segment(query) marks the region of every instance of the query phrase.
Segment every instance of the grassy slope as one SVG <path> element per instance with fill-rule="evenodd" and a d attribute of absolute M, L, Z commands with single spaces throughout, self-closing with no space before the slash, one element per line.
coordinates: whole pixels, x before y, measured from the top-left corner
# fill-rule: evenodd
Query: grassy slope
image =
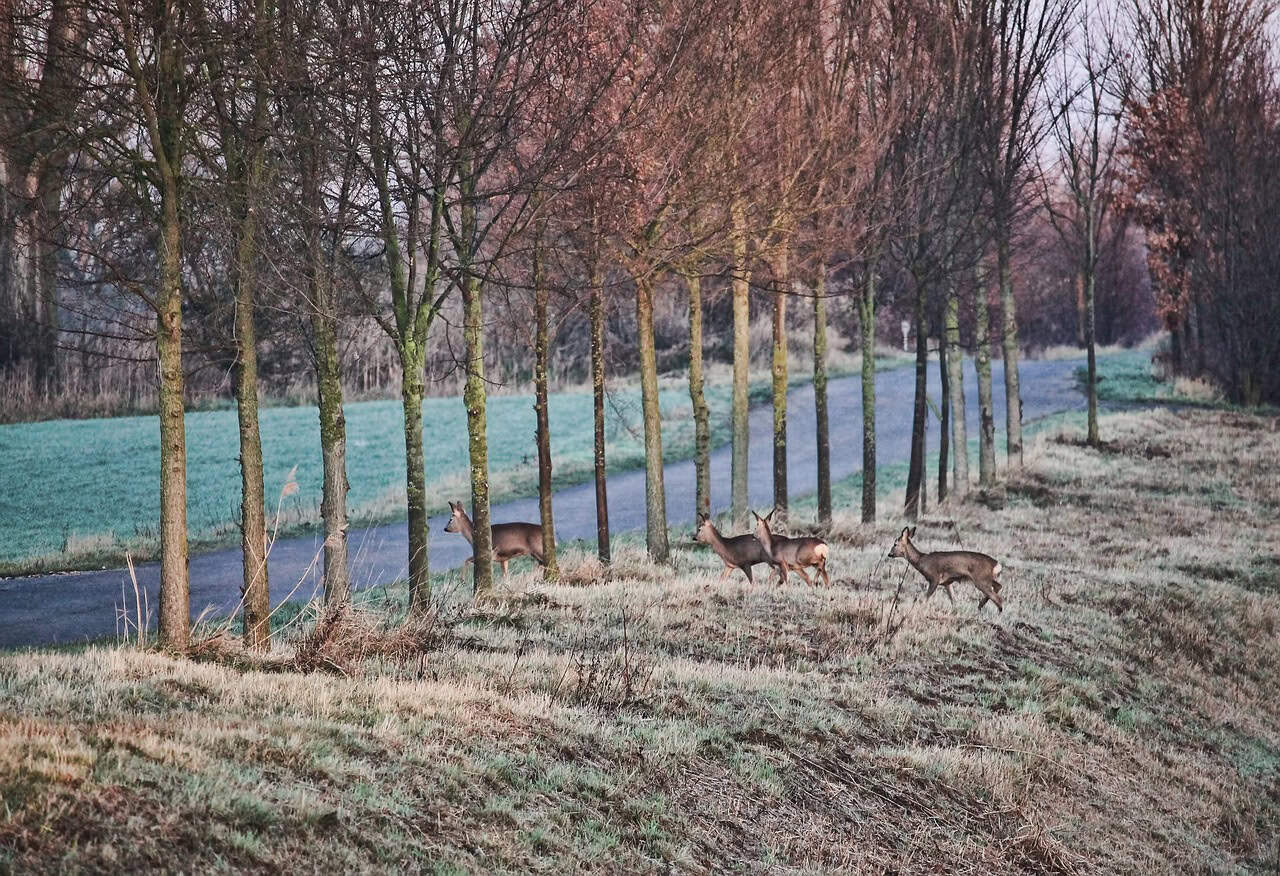
<path fill-rule="evenodd" d="M 8 500 L 0 506 L 0 575 L 121 565 L 126 549 L 145 559 L 159 550 L 155 525 L 159 446 L 155 417 L 124 417 L 111 419 L 45 422 L 0 426 L 0 491 Z M 197 551 L 238 543 L 239 482 L 237 432 L 234 410 L 191 412 L 187 418 L 190 535 Z M 398 401 L 370 401 L 346 405 L 351 511 L 355 526 L 404 519 L 404 460 L 402 412 Z M 301 490 L 279 508 L 284 533 L 301 530 L 319 521 L 321 470 L 316 414 L 312 407 L 275 407 L 261 412 L 268 497 L 278 493 L 294 467 Z M 535 494 L 537 482 L 532 397 L 523 395 L 495 395 L 489 399 L 491 488 L 494 501 Z M 424 405 L 429 496 L 435 512 L 468 494 L 465 432 L 464 413 L 460 398 L 428 398 Z M 553 393 L 551 404 L 556 483 L 563 486 L 589 479 L 593 470 L 590 391 Z M 611 471 L 640 467 L 644 460 L 638 389 L 625 385 L 610 394 L 607 424 Z M 686 386 L 679 379 L 668 379 L 662 391 L 664 457 L 672 462 L 693 454 L 693 419 Z M 707 386 L 715 444 L 727 441 L 730 389 L 723 380 Z M 762 379 L 751 386 L 754 401 L 767 400 L 768 384 Z M 907 359 L 879 360 L 878 367 L 891 368 Z M 268 513 L 278 510 L 271 498 Z M 809 379 L 799 373 L 795 384 Z"/>
<path fill-rule="evenodd" d="M 569 554 L 570 582 L 520 593 L 489 609 L 445 608 L 457 623 L 421 654 L 401 640 L 396 655 L 357 661 L 350 646 L 310 655 L 309 665 L 346 665 L 352 676 L 199 662 L 125 648 L 0 656 L 0 869 L 417 869 L 489 871 L 720 869 L 1096 872 L 1223 870 L 1280 865 L 1274 838 L 1280 825 L 1280 526 L 1280 494 L 1273 487 L 1280 446 L 1276 420 L 1231 413 L 1146 411 L 1104 417 L 1105 451 L 1092 451 L 1047 430 L 1031 443 L 1027 473 L 1010 485 L 1002 511 L 964 504 L 922 521 L 918 540 L 928 549 L 963 544 L 992 552 L 1005 563 L 1006 612 L 977 614 L 973 590 L 956 587 L 958 603 L 915 601 L 916 575 L 881 559 L 896 527 L 861 528 L 850 516 L 836 521 L 833 589 L 721 582 L 714 558 L 685 544 L 671 569 L 650 567 L 634 547 L 623 550 L 612 582 L 593 581 L 589 560 Z"/>

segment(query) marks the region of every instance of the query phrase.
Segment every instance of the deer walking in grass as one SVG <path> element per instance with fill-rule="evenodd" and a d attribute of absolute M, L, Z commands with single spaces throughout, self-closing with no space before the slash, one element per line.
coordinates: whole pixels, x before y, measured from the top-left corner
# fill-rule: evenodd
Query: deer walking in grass
<path fill-rule="evenodd" d="M 830 579 L 826 568 L 829 548 L 824 540 L 814 537 L 788 537 L 771 533 L 770 520 L 777 509 L 762 517 L 753 511 L 753 516 L 756 521 L 755 536 L 771 557 L 780 577 L 780 583 L 785 583 L 792 569 L 800 573 L 806 584 L 814 584 L 805 570 L 807 566 L 814 567 L 826 586 L 830 586 Z"/>
<path fill-rule="evenodd" d="M 742 569 L 749 583 L 753 583 L 751 566 L 762 563 L 775 565 L 773 558 L 754 535 L 747 534 L 725 538 L 717 529 L 708 517 L 700 516 L 694 536 L 696 541 L 709 545 L 726 565 L 720 581 L 726 579 L 734 569 Z"/>
<path fill-rule="evenodd" d="M 998 579 L 1002 569 L 1001 564 L 991 556 L 982 553 L 961 550 L 923 553 L 910 541 L 916 532 L 916 527 L 904 528 L 890 550 L 889 558 L 904 558 L 923 575 L 929 585 L 926 598 L 931 597 L 939 586 L 944 587 L 950 600 L 954 604 L 951 585 L 957 581 L 970 580 L 983 595 L 978 606 L 980 610 L 990 599 L 1002 613 L 1002 598 L 998 595 L 1003 586 Z"/>
<path fill-rule="evenodd" d="M 531 556 L 538 564 L 545 565 L 541 525 L 531 523 L 515 522 L 491 524 L 493 557 L 501 565 L 503 577 L 507 577 L 509 560 L 521 556 Z M 461 534 L 474 547 L 472 522 L 461 503 L 450 502 L 451 516 L 443 531 Z M 467 564 L 473 562 L 474 557 L 470 556 L 464 560 L 460 571 L 464 573 Z"/>

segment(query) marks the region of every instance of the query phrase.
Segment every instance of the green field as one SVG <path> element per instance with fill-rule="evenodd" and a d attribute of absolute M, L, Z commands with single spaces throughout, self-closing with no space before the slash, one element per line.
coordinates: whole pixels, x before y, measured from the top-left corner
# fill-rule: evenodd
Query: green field
<path fill-rule="evenodd" d="M 157 551 L 159 429 L 154 415 L 90 420 L 61 420 L 0 426 L 0 495 L 0 575 L 122 564 L 125 550 L 145 559 Z M 234 409 L 187 413 L 189 534 L 196 550 L 232 544 L 238 541 L 239 492 L 238 433 Z M 346 406 L 351 515 L 357 525 L 404 519 L 405 477 L 402 409 L 398 400 L 356 402 Z M 274 520 L 280 491 L 294 466 L 300 489 L 280 506 L 281 532 L 296 532 L 318 523 L 322 476 L 317 412 L 309 407 L 271 407 L 261 411 L 268 513 Z M 493 395 L 488 400 L 491 493 L 495 502 L 536 493 L 535 417 L 531 395 Z M 424 401 L 425 447 L 429 502 L 433 511 L 445 510 L 449 499 L 465 500 L 468 494 L 465 411 L 460 398 L 429 398 Z M 551 395 L 552 448 L 557 486 L 589 480 L 592 470 L 592 401 L 589 389 Z M 609 393 L 606 423 L 610 470 L 616 471 L 643 465 L 643 440 L 638 389 L 630 386 Z M 670 462 L 692 456 L 694 424 L 685 382 L 674 378 L 663 382 L 662 399 L 664 457 Z M 719 381 L 706 387 L 712 414 L 713 443 L 726 439 L 731 387 Z M 753 403 L 768 399 L 768 383 L 761 381 L 752 384 Z M 893 359 L 877 365 L 892 368 Z"/>

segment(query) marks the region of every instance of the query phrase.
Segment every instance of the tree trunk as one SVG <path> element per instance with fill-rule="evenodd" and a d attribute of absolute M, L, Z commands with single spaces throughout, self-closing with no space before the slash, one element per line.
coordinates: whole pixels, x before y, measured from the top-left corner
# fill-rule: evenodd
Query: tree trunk
<path fill-rule="evenodd" d="M 598 556 L 601 563 L 607 567 L 611 561 L 606 477 L 605 414 L 605 358 L 603 278 L 600 273 L 598 257 L 593 257 L 590 273 L 591 292 L 590 307 L 591 333 L 591 359 L 593 394 L 594 456 L 594 477 L 595 483 Z"/>
<path fill-rule="evenodd" d="M 646 466 L 646 540 L 650 559 L 655 562 L 666 562 L 669 554 L 665 508 L 665 497 L 658 379 L 653 319 L 652 278 L 646 275 L 636 276 L 636 319 L 640 361 L 642 404 Z"/>
<path fill-rule="evenodd" d="M 1086 330 L 1085 323 L 1087 318 L 1086 311 L 1085 271 L 1078 272 L 1074 280 L 1075 284 L 1077 315 L 1077 326 L 1076 331 L 1077 347 L 1083 347 L 1086 343 Z"/>
<path fill-rule="evenodd" d="M 407 338 L 401 352 L 402 380 L 401 388 L 404 423 L 406 462 L 406 501 L 408 524 L 408 581 L 410 614 L 417 615 L 425 613 L 430 606 L 429 552 L 428 517 L 426 507 L 422 409 L 425 377 L 425 351 Z"/>
<path fill-rule="evenodd" d="M 963 353 L 960 342 L 958 307 L 958 297 L 953 286 L 949 291 L 946 307 L 945 334 L 949 375 L 951 410 L 950 418 L 951 422 L 953 465 L 953 491 L 958 498 L 963 499 L 968 492 L 967 411 L 963 374 Z"/>
<path fill-rule="evenodd" d="M 690 342 L 689 387 L 694 420 L 695 436 L 695 520 L 704 515 L 709 516 L 711 491 L 709 410 L 704 391 L 702 306 L 699 274 L 694 270 L 685 275 L 689 297 L 689 320 Z"/>
<path fill-rule="evenodd" d="M 464 335 L 467 366 L 464 402 L 468 417 L 468 441 L 472 502 L 474 591 L 476 595 L 488 594 L 493 588 L 492 538 L 490 519 L 487 448 L 486 388 L 484 381 L 483 316 L 482 288 L 478 278 L 468 272 L 464 281 Z"/>
<path fill-rule="evenodd" d="M 1000 286 L 1002 310 L 1002 349 L 1004 360 L 1004 376 L 1006 393 L 1007 458 L 1011 467 L 1021 468 L 1023 464 L 1023 453 L 1020 392 L 1018 364 L 1019 353 L 1016 316 L 1011 274 L 1008 234 L 1007 226 L 999 243 L 998 253 Z"/>
<path fill-rule="evenodd" d="M 324 533 L 324 577 L 326 606 L 335 607 L 350 599 L 347 539 L 348 528 L 347 503 L 348 483 L 345 460 L 345 421 L 336 328 L 336 312 L 327 278 L 323 282 L 325 290 L 314 297 L 314 310 L 311 316 L 314 336 L 323 475 L 321 508 Z"/>
<path fill-rule="evenodd" d="M 182 354 L 182 307 L 183 303 L 181 233 L 176 179 L 169 175 L 162 190 L 161 286 L 157 313 L 157 350 L 160 378 L 159 404 L 160 434 L 161 576 L 159 618 L 159 637 L 162 644 L 173 649 L 184 649 L 189 642 L 190 628 L 189 565 L 187 527 L 185 424 L 184 417 L 184 376 Z"/>
<path fill-rule="evenodd" d="M 539 486 L 539 506 L 544 556 L 544 581 L 553 582 L 559 578 L 552 500 L 552 463 L 549 425 L 548 358 L 549 332 L 548 323 L 549 289 L 545 281 L 541 259 L 541 242 L 537 241 L 533 251 L 536 335 L 535 342 L 535 383 L 536 439 L 538 454 Z"/>
<path fill-rule="evenodd" d="M 746 222 L 744 207 L 740 201 L 735 201 L 732 206 L 733 274 L 732 285 L 733 335 L 731 502 L 731 511 L 734 524 L 741 526 L 747 525 L 749 497 L 749 392 L 750 322 L 749 277 Z"/>
<path fill-rule="evenodd" d="M 945 339 L 941 339 L 939 346 L 939 371 L 940 383 L 939 428 L 938 483 L 937 500 L 940 506 L 946 500 L 948 488 L 948 458 L 950 450 L 951 426 L 951 393 L 949 363 Z"/>
<path fill-rule="evenodd" d="M 979 485 L 988 489 L 996 484 L 996 464 L 994 430 L 993 387 L 990 352 L 990 323 L 986 275 L 982 265 L 978 265 L 975 272 L 975 367 L 977 376 L 980 438 L 979 455 Z"/>
<path fill-rule="evenodd" d="M 258 369 L 254 315 L 255 280 L 253 263 L 256 233 L 255 210 L 247 205 L 240 223 L 240 237 L 233 279 L 235 291 L 236 362 L 234 376 L 238 420 L 242 490 L 241 515 L 243 575 L 242 591 L 245 645 L 252 650 L 263 650 L 268 643 L 270 604 L 267 559 L 263 458 L 258 412 Z M 248 198 L 254 197 L 250 189 Z"/>
<path fill-rule="evenodd" d="M 826 362 L 828 345 L 827 338 L 826 270 L 824 265 L 818 266 L 813 303 L 814 309 L 814 363 L 813 380 L 815 404 L 818 522 L 824 530 L 830 528 L 832 516 L 829 427 Z"/>
<path fill-rule="evenodd" d="M 778 261 L 775 280 L 772 349 L 773 453 L 773 499 L 775 518 L 779 524 L 786 524 L 788 501 L 787 473 L 787 384 L 788 378 L 786 313 L 790 282 L 788 254 L 787 248 L 783 245 Z"/>
<path fill-rule="evenodd" d="M 924 465 L 927 409 L 926 402 L 928 356 L 924 293 L 923 286 L 918 275 L 915 279 L 916 290 L 914 312 L 916 339 L 915 383 L 910 459 L 904 505 L 904 517 L 915 521 L 924 511 Z"/>
<path fill-rule="evenodd" d="M 1100 443 L 1098 416 L 1096 349 L 1095 296 L 1096 270 L 1093 257 L 1090 250 L 1088 275 L 1085 284 L 1085 340 L 1087 351 L 1087 367 L 1088 371 L 1087 392 L 1087 443 L 1093 447 L 1098 447 Z"/>
<path fill-rule="evenodd" d="M 862 353 L 861 374 L 861 392 L 863 423 L 862 501 L 861 518 L 863 523 L 874 523 L 876 518 L 876 424 L 875 317 L 875 264 L 868 266 L 863 290 L 859 303 Z"/>

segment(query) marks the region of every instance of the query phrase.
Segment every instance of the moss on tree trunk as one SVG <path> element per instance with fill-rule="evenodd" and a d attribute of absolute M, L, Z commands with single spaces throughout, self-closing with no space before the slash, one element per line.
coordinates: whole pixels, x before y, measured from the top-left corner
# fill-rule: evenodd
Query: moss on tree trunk
<path fill-rule="evenodd" d="M 977 377 L 979 416 L 979 485 L 985 488 L 994 486 L 996 479 L 996 466 L 994 428 L 993 387 L 990 346 L 990 321 L 986 272 L 980 264 L 975 271 L 975 366 Z"/>
<path fill-rule="evenodd" d="M 636 320 L 640 363 L 646 471 L 646 540 L 649 556 L 655 562 L 666 562 L 669 554 L 665 508 L 665 494 L 662 449 L 661 424 L 655 338 L 653 321 L 652 278 L 642 274 L 636 278 Z"/>
<path fill-rule="evenodd" d="M 539 482 L 539 505 L 544 557 L 544 579 L 550 583 L 559 579 L 553 513 L 552 488 L 552 466 L 548 402 L 549 288 L 544 280 L 540 241 L 534 244 L 533 257 L 535 297 L 535 403 Z"/>
<path fill-rule="evenodd" d="M 711 476 L 710 471 L 710 414 L 704 391 L 703 356 L 703 324 L 700 276 L 695 269 L 685 275 L 689 298 L 690 357 L 689 368 L 689 389 L 694 420 L 695 440 L 694 456 L 695 472 L 695 520 L 701 515 L 710 515 Z"/>

